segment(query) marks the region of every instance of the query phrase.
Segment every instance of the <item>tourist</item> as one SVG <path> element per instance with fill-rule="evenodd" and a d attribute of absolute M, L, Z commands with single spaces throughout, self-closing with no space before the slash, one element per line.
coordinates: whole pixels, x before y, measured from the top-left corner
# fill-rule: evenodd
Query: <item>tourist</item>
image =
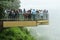
<path fill-rule="evenodd" d="M 39 20 L 40 19 L 40 15 L 39 10 L 36 10 L 36 19 Z"/>
<path fill-rule="evenodd" d="M 48 10 L 44 9 L 43 12 L 45 21 L 46 19 L 47 21 L 48 16 L 47 12 L 48 14 Z"/>
<path fill-rule="evenodd" d="M 31 12 L 33 20 L 36 20 L 36 10 L 34 9 L 32 9 Z"/>
<path fill-rule="evenodd" d="M 23 14 L 26 13 L 25 7 L 23 10 Z"/>
<path fill-rule="evenodd" d="M 39 14 L 40 12 L 40 20 L 43 20 L 43 10 L 40 10 Z"/>
<path fill-rule="evenodd" d="M 28 12 L 28 20 L 31 20 L 31 10 L 26 11 Z"/>

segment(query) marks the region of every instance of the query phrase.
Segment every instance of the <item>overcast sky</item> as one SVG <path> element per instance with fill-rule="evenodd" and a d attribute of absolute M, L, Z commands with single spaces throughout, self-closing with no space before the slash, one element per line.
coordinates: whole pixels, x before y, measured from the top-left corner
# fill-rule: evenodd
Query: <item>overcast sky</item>
<path fill-rule="evenodd" d="M 60 4 L 60 0 L 21 0 L 21 8 L 26 8 L 27 9 L 31 8 L 42 9 L 55 9 L 60 7 L 59 4 Z"/>

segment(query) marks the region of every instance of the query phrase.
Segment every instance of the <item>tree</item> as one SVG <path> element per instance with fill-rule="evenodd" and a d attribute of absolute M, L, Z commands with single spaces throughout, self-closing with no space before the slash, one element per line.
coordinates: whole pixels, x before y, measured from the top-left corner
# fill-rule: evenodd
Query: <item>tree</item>
<path fill-rule="evenodd" d="M 3 18 L 4 18 L 5 14 L 4 11 L 7 9 L 18 9 L 20 6 L 20 1 L 18 0 L 0 0 L 0 20 Z M 4 22 L 2 21 L 0 21 L 0 23 Z M 0 26 L 0 30 L 1 28 L 3 26 Z M 0 24 L 0 25 L 1 25 L 2 24 Z"/>
<path fill-rule="evenodd" d="M 2 5 L 0 3 L 0 18 L 4 18 L 3 17 L 4 14 Z"/>
<path fill-rule="evenodd" d="M 26 28 L 22 28 L 21 26 L 21 28 L 17 27 L 13 28 L 4 28 L 0 33 L 0 40 L 35 40 L 33 36 L 31 36 L 29 32 Z"/>
<path fill-rule="evenodd" d="M 20 6 L 20 0 L 0 0 L 0 4 L 4 6 L 1 6 L 5 8 L 3 9 L 18 9 Z"/>
<path fill-rule="evenodd" d="M 7 9 L 18 9 L 20 6 L 20 0 L 0 0 L 0 19 L 4 17 L 4 10 Z"/>

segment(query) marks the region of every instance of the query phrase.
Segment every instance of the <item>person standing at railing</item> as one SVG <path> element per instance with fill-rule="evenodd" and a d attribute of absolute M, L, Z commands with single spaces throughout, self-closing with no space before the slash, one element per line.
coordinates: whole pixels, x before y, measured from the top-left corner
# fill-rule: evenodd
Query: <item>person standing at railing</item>
<path fill-rule="evenodd" d="M 25 7 L 22 12 L 23 16 L 22 14 L 23 20 L 25 20 L 25 14 L 26 12 Z"/>
<path fill-rule="evenodd" d="M 22 13 L 22 9 L 18 9 L 18 13 L 20 14 L 18 14 L 20 21 L 21 19 L 23 14 Z"/>
<path fill-rule="evenodd" d="M 40 16 L 40 20 L 43 20 L 43 10 L 39 10 Z"/>
<path fill-rule="evenodd" d="M 32 9 L 31 12 L 33 20 L 36 20 L 36 10 L 34 9 Z"/>
<path fill-rule="evenodd" d="M 31 20 L 31 10 L 29 10 L 27 11 L 28 15 L 28 20 Z"/>
<path fill-rule="evenodd" d="M 8 19 L 9 15 L 9 14 L 11 10 L 6 9 L 4 12 L 5 12 L 5 17 L 3 18 Z"/>
<path fill-rule="evenodd" d="M 17 10 L 15 10 L 15 18 L 19 18 L 19 11 Z"/>
<path fill-rule="evenodd" d="M 24 7 L 22 14 L 23 12 L 23 14 L 26 13 L 26 11 Z"/>
<path fill-rule="evenodd" d="M 11 13 L 12 13 L 10 9 L 8 16 L 8 18 L 11 18 Z"/>
<path fill-rule="evenodd" d="M 8 13 L 6 9 L 4 12 L 5 13 L 5 17 L 3 18 L 8 18 L 8 14 L 7 16 Z"/>
<path fill-rule="evenodd" d="M 46 20 L 48 19 L 48 13 L 47 15 L 48 11 L 48 10 L 44 9 L 43 11 L 45 21 Z"/>
<path fill-rule="evenodd" d="M 48 20 L 48 11 L 47 9 L 46 19 Z"/>
<path fill-rule="evenodd" d="M 14 10 L 11 11 L 12 15 L 11 13 L 13 19 L 14 17 L 15 19 L 15 14 Z"/>
<path fill-rule="evenodd" d="M 18 9 L 19 13 L 22 14 L 22 9 Z"/>
<path fill-rule="evenodd" d="M 40 19 L 40 15 L 39 10 L 36 10 L 36 20 L 39 20 Z"/>

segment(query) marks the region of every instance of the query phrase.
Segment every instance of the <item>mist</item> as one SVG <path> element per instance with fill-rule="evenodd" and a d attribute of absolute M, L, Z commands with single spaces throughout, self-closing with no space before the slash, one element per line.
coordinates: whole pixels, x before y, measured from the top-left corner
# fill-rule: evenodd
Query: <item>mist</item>
<path fill-rule="evenodd" d="M 39 39 L 44 40 L 60 40 L 60 7 L 59 2 L 60 4 L 59 0 L 21 0 L 21 8 L 23 9 L 24 8 L 28 9 L 32 8 L 39 9 L 47 9 L 49 13 L 48 12 L 49 16 L 49 24 L 47 25 L 39 25 L 35 27 L 31 27 L 29 28 L 28 26 L 28 28 L 31 32 L 31 34 L 35 36 L 37 39 L 37 40 L 41 40 Z"/>

